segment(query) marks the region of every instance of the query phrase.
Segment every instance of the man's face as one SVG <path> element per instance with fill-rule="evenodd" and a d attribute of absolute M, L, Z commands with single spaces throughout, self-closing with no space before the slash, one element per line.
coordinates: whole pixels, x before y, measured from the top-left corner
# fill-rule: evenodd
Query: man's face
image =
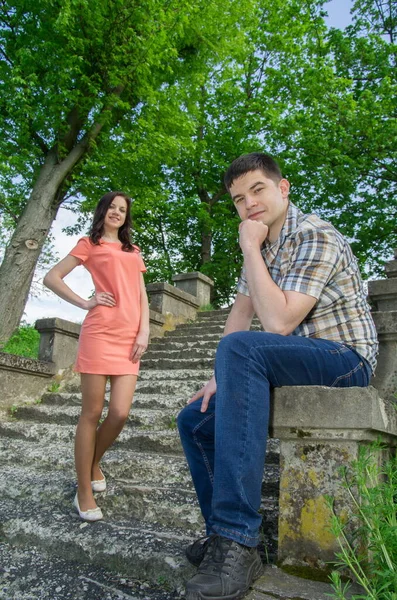
<path fill-rule="evenodd" d="M 269 229 L 268 238 L 272 241 L 276 240 L 284 223 L 288 207 L 289 182 L 285 179 L 281 179 L 279 183 L 275 183 L 272 179 L 268 178 L 261 170 L 255 170 L 247 173 L 234 181 L 230 188 L 230 194 L 242 221 L 249 219 L 259 221 L 267 225 Z"/>

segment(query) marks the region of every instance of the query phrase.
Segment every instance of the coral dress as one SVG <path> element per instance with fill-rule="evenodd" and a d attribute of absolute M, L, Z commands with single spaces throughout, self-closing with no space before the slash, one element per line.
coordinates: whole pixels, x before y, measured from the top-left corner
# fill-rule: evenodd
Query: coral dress
<path fill-rule="evenodd" d="M 140 324 L 140 273 L 146 271 L 138 246 L 134 246 L 134 252 L 123 252 L 121 242 L 113 242 L 101 241 L 99 245 L 92 244 L 87 236 L 80 239 L 69 254 L 79 259 L 92 276 L 96 293 L 109 292 L 113 294 L 116 301 L 115 307 L 99 305 L 88 311 L 81 329 L 75 370 L 82 373 L 112 375 L 139 374 L 139 362 L 134 364 L 130 360 L 132 349 Z"/>

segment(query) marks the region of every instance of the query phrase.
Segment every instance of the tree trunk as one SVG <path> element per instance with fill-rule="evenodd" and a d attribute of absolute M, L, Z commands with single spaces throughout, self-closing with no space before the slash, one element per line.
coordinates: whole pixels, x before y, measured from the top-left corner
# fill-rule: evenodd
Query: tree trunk
<path fill-rule="evenodd" d="M 201 234 L 201 266 L 211 261 L 211 257 L 212 231 L 204 230 Z"/>
<path fill-rule="evenodd" d="M 68 164 L 56 164 L 55 151 L 51 151 L 48 155 L 27 203 L 7 248 L 0 269 L 0 347 L 6 342 L 20 323 L 28 296 L 35 267 L 53 221 L 56 216 L 61 201 L 60 190 L 63 182 L 69 171 Z"/>

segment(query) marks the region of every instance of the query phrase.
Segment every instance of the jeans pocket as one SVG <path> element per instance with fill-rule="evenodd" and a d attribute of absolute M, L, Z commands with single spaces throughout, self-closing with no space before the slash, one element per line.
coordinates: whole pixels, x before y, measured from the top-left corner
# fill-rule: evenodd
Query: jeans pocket
<path fill-rule="evenodd" d="M 356 367 L 345 374 L 338 376 L 331 385 L 330 387 L 367 387 L 369 383 L 370 378 L 368 369 L 366 365 L 362 359 L 356 366 Z"/>

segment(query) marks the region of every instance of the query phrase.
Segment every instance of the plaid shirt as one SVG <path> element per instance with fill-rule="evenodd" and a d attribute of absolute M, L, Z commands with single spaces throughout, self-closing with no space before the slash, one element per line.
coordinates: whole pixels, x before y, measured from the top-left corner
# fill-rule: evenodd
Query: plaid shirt
<path fill-rule="evenodd" d="M 356 260 L 347 241 L 333 226 L 313 214 L 308 215 L 303 213 L 290 202 L 286 219 L 277 241 L 271 244 L 266 240 L 263 245 L 261 253 L 271 277 L 281 290 L 298 292 L 312 296 L 318 300 L 315 306 L 291 335 L 322 338 L 343 343 L 350 346 L 366 359 L 374 371 L 376 364 L 376 357 L 378 349 L 377 336 Z M 237 287 L 237 292 L 250 296 L 244 265 Z"/>

